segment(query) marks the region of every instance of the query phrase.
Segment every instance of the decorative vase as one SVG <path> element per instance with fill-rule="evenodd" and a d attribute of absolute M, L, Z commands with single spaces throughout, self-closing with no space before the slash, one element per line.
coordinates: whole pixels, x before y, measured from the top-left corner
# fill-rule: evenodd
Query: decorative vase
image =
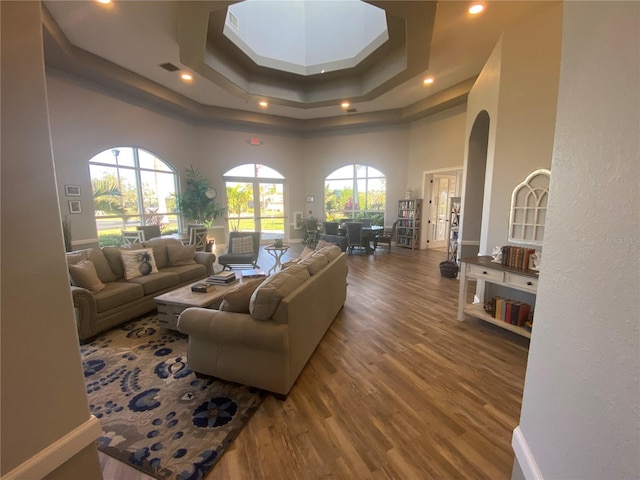
<path fill-rule="evenodd" d="M 281 248 L 283 245 L 283 240 L 280 238 L 276 238 L 274 241 L 274 246 L 278 248 Z"/>

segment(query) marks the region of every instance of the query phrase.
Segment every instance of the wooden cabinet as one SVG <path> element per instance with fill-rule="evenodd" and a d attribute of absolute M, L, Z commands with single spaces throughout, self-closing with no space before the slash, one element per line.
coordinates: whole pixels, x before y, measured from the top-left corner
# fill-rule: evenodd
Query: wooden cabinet
<path fill-rule="evenodd" d="M 407 199 L 398 201 L 398 221 L 396 229 L 396 238 L 397 246 L 414 249 L 419 248 L 420 232 L 421 223 L 422 199 Z"/>
<path fill-rule="evenodd" d="M 481 256 L 479 257 L 466 258 L 461 261 L 458 307 L 458 320 L 463 321 L 466 315 L 478 318 L 528 338 L 532 335 L 528 328 L 511 324 L 495 318 L 484 310 L 484 303 L 490 300 L 491 295 L 485 287 L 489 284 L 501 286 L 512 293 L 514 297 L 519 297 L 524 294 L 533 309 L 538 281 L 538 271 L 517 269 L 491 262 L 492 256 Z M 485 297 L 478 303 L 467 303 L 468 285 L 469 280 L 478 280 L 478 290 Z"/>

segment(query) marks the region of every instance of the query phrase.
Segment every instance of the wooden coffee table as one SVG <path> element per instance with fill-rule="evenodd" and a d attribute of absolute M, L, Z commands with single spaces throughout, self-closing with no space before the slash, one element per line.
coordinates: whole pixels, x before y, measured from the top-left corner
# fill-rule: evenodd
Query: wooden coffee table
<path fill-rule="evenodd" d="M 177 320 L 179 316 L 185 309 L 190 307 L 215 308 L 219 307 L 223 297 L 230 289 L 236 286 L 239 282 L 237 281 L 229 285 L 216 285 L 214 289 L 209 292 L 201 293 L 191 291 L 191 284 L 160 295 L 153 298 L 157 305 L 159 324 L 166 328 L 177 330 Z"/>

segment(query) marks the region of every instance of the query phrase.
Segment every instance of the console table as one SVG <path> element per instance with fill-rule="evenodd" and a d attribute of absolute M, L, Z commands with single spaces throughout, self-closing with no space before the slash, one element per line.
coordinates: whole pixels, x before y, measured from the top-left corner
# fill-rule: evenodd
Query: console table
<path fill-rule="evenodd" d="M 492 263 L 492 256 L 481 256 L 461 259 L 460 280 L 458 307 L 458 320 L 465 321 L 465 314 L 480 319 L 528 338 L 532 337 L 531 332 L 526 328 L 510 324 L 495 318 L 484 311 L 484 303 L 487 299 L 481 299 L 480 303 L 466 304 L 468 283 L 471 278 L 480 282 L 496 284 L 515 290 L 535 295 L 537 290 L 538 278 L 538 272 L 533 270 L 525 270 L 513 268 L 497 263 Z"/>

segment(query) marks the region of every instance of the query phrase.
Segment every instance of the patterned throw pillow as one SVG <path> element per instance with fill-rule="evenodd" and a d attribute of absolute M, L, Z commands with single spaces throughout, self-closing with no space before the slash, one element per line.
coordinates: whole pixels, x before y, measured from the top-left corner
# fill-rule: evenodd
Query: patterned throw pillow
<path fill-rule="evenodd" d="M 124 269 L 125 279 L 128 280 L 153 273 L 157 273 L 158 269 L 154 257 L 152 248 L 133 250 L 123 249 L 121 251 L 122 260 Z"/>
<path fill-rule="evenodd" d="M 254 253 L 253 240 L 253 236 L 243 236 L 241 237 L 237 237 L 232 240 L 232 253 L 240 254 L 247 253 Z"/>
<path fill-rule="evenodd" d="M 71 275 L 76 285 L 86 289 L 94 293 L 96 293 L 102 290 L 106 287 L 104 283 L 102 283 L 97 274 L 96 269 L 92 261 L 88 260 L 83 260 L 79 262 L 68 266 Z"/>

